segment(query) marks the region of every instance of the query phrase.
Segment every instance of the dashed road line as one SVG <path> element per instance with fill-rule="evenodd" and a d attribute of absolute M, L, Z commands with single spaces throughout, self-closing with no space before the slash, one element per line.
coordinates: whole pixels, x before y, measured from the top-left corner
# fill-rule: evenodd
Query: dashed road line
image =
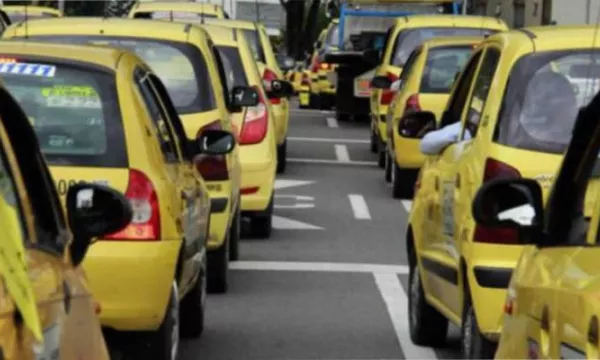
<path fill-rule="evenodd" d="M 370 140 L 358 139 L 346 139 L 342 138 L 338 139 L 334 138 L 322 138 L 302 137 L 287 137 L 287 140 L 292 141 L 316 142 L 320 142 L 343 143 L 347 143 L 368 144 Z"/>
<path fill-rule="evenodd" d="M 346 162 L 350 162 L 350 158 L 347 146 L 339 144 L 335 144 L 334 146 L 336 157 L 338 161 L 346 163 Z"/>
<path fill-rule="evenodd" d="M 346 165 L 369 166 L 376 166 L 378 162 L 370 161 L 350 161 L 344 162 L 336 160 L 313 159 L 303 158 L 288 158 L 287 161 L 293 163 L 321 164 L 340 165 Z"/>
<path fill-rule="evenodd" d="M 396 274 L 374 273 L 375 281 L 384 301 L 402 351 L 406 359 L 437 359 L 437 355 L 433 349 L 414 345 L 410 337 L 409 329 L 408 298 Z"/>
<path fill-rule="evenodd" d="M 402 205 L 406 211 L 410 213 L 412 205 L 412 200 L 403 200 L 401 201 Z"/>
<path fill-rule="evenodd" d="M 333 117 L 328 117 L 326 118 L 327 126 L 330 128 L 339 128 L 337 120 Z"/>
<path fill-rule="evenodd" d="M 364 197 L 362 195 L 354 194 L 349 194 L 348 196 L 350 203 L 355 219 L 364 220 L 370 220 L 371 218 L 370 212 L 367 204 Z"/>
<path fill-rule="evenodd" d="M 229 264 L 229 269 L 240 270 L 275 271 L 297 271 L 347 273 L 370 273 L 398 275 L 404 275 L 408 274 L 408 266 L 404 265 L 366 264 L 368 263 L 339 263 L 317 262 L 305 262 L 251 261 L 234 261 Z"/>

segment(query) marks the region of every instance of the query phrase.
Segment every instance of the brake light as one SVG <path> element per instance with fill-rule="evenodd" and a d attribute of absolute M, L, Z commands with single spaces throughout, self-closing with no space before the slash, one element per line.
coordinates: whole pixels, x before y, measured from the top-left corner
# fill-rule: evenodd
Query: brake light
<path fill-rule="evenodd" d="M 271 81 L 276 80 L 277 80 L 277 75 L 272 71 L 268 69 L 265 69 L 263 76 L 263 81 L 264 87 L 267 92 L 271 92 Z M 269 98 L 269 101 L 273 104 L 280 104 L 281 100 L 280 98 Z"/>
<path fill-rule="evenodd" d="M 421 111 L 418 94 L 414 94 L 409 96 L 406 102 L 405 108 L 404 110 L 404 114 L 409 114 L 407 113 Z"/>
<path fill-rule="evenodd" d="M 320 62 L 318 56 L 315 56 L 313 59 L 311 66 L 311 70 L 312 72 L 316 72 L 318 71 L 320 66 Z"/>
<path fill-rule="evenodd" d="M 396 91 L 391 89 L 386 89 L 382 91 L 382 93 L 380 103 L 383 105 L 389 105 L 392 101 Z M 399 79 L 397 75 L 388 72 L 386 75 L 392 84 Z"/>
<path fill-rule="evenodd" d="M 263 95 L 257 88 L 259 96 L 259 103 L 255 106 L 247 108 L 241 130 L 240 139 L 240 145 L 247 145 L 260 143 L 266 137 L 268 126 L 268 114 Z"/>
<path fill-rule="evenodd" d="M 216 155 L 214 156 L 205 156 L 196 162 L 196 169 L 206 181 L 223 181 L 229 179 L 227 164 L 225 155 Z M 198 132 L 198 137 L 204 130 L 222 130 L 221 122 L 217 120 L 202 127 Z"/>
<path fill-rule="evenodd" d="M 478 242 L 500 244 L 518 244 L 519 242 L 517 229 L 503 228 L 489 228 L 478 224 L 475 229 L 474 237 L 474 241 Z M 521 176 L 518 170 L 509 165 L 489 157 L 486 161 L 483 179 L 484 183 L 492 179 L 505 178 L 520 178 Z"/>
<path fill-rule="evenodd" d="M 320 66 L 320 68 L 324 70 L 328 70 L 330 66 L 328 63 L 321 63 Z"/>
<path fill-rule="evenodd" d="M 131 223 L 119 232 L 106 236 L 105 240 L 159 240 L 160 234 L 160 211 L 157 194 L 153 185 L 149 178 L 141 171 L 134 169 L 129 169 L 129 181 L 125 196 L 129 201 L 132 207 L 133 215 Z"/>

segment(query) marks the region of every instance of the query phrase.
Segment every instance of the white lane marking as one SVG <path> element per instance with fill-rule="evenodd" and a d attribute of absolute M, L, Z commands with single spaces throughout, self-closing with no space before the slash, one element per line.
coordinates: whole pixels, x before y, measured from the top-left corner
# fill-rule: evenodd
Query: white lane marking
<path fill-rule="evenodd" d="M 343 143 L 349 143 L 368 144 L 370 140 L 356 139 L 347 139 L 339 138 L 341 139 L 331 138 L 323 138 L 301 137 L 287 137 L 287 140 L 292 141 L 316 142 L 320 142 Z"/>
<path fill-rule="evenodd" d="M 279 195 L 275 195 L 275 198 L 287 198 L 294 199 L 300 201 L 314 201 L 314 197 L 310 196 L 294 195 L 283 194 Z"/>
<path fill-rule="evenodd" d="M 284 217 L 278 216 L 273 215 L 272 220 L 272 225 L 274 229 L 283 230 L 323 230 L 323 228 L 321 227 L 299 221 Z"/>
<path fill-rule="evenodd" d="M 353 161 L 343 162 L 335 160 L 314 159 L 298 158 L 288 158 L 287 160 L 288 162 L 297 163 L 320 164 L 333 164 L 353 165 L 364 166 L 376 166 L 378 162 L 364 161 Z"/>
<path fill-rule="evenodd" d="M 336 119 L 333 117 L 328 117 L 326 118 L 327 126 L 330 128 L 338 128 L 338 124 Z"/>
<path fill-rule="evenodd" d="M 275 182 L 275 190 L 279 190 L 281 189 L 300 186 L 307 185 L 315 183 L 315 181 L 307 180 L 303 180 L 281 179 L 276 179 Z"/>
<path fill-rule="evenodd" d="M 362 195 L 354 194 L 349 194 L 348 196 L 352 210 L 354 214 L 355 219 L 371 220 L 370 212 L 367 203 Z"/>
<path fill-rule="evenodd" d="M 410 200 L 402 200 L 401 202 L 403 207 L 404 207 L 407 212 L 409 212 L 411 211 L 412 201 Z"/>
<path fill-rule="evenodd" d="M 341 162 L 349 162 L 350 158 L 347 146 L 339 144 L 335 144 L 334 147 L 337 160 Z"/>
<path fill-rule="evenodd" d="M 437 359 L 437 355 L 433 349 L 414 345 L 410 338 L 408 320 L 408 298 L 396 274 L 374 273 L 374 278 L 385 303 L 394 329 L 401 348 L 406 359 Z"/>
<path fill-rule="evenodd" d="M 309 196 L 289 195 L 275 195 L 275 199 L 292 199 L 295 201 L 291 204 L 279 204 L 275 203 L 274 208 L 279 209 L 308 209 L 315 208 L 314 197 Z"/>
<path fill-rule="evenodd" d="M 234 261 L 229 263 L 230 269 L 241 270 L 281 271 L 304 271 L 346 273 L 367 273 L 390 274 L 394 275 L 399 274 L 404 275 L 408 274 L 408 266 L 402 265 L 369 264 L 363 263 L 343 263 L 311 262 L 259 261 Z"/>

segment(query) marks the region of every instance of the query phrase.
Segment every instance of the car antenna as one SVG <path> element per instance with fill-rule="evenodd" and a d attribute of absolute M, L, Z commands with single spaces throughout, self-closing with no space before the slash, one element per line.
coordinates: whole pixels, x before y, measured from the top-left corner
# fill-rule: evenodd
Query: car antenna
<path fill-rule="evenodd" d="M 203 25 L 205 24 L 204 17 L 205 19 L 204 12 L 204 1 L 202 1 L 201 4 L 201 24 Z"/>
<path fill-rule="evenodd" d="M 258 24 L 260 20 L 260 7 L 258 1 L 259 0 L 255 0 L 256 17 L 255 28 L 256 26 L 257 36 L 258 38 L 259 34 L 258 36 L 259 29 Z"/>
<path fill-rule="evenodd" d="M 27 39 L 29 38 L 28 29 L 28 6 L 26 3 L 24 8 L 25 16 L 25 39 Z"/>

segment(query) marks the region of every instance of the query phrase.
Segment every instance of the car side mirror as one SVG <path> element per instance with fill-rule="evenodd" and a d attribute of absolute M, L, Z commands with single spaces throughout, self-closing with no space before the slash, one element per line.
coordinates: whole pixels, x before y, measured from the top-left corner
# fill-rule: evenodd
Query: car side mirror
<path fill-rule="evenodd" d="M 99 184 L 83 183 L 77 183 L 69 188 L 66 198 L 66 206 L 68 219 L 73 235 L 73 240 L 70 246 L 70 255 L 73 266 L 78 266 L 83 260 L 88 249 L 92 242 L 93 238 L 115 233 L 126 227 L 132 221 L 133 211 L 130 202 L 119 192 L 113 189 Z"/>
<path fill-rule="evenodd" d="M 516 179 L 504 179 L 487 180 L 479 189 L 472 204 L 472 214 L 477 224 L 487 227 L 513 229 L 519 230 L 522 240 L 524 235 L 530 235 L 530 239 L 524 242 L 537 241 L 536 236 L 541 235 L 544 214 L 542 189 L 536 180 L 524 178 Z"/>
<path fill-rule="evenodd" d="M 371 88 L 380 89 L 390 89 L 392 84 L 392 81 L 386 76 L 376 76 L 371 80 L 370 85 Z"/>
<path fill-rule="evenodd" d="M 236 86 L 231 90 L 230 112 L 234 113 L 241 112 L 242 108 L 246 107 L 250 107 L 258 105 L 259 101 L 259 95 L 256 89 L 252 87 L 240 86 Z"/>
<path fill-rule="evenodd" d="M 272 80 L 270 84 L 270 90 L 268 93 L 268 98 L 283 98 L 292 96 L 294 90 L 292 85 L 289 81 L 283 80 Z"/>
<path fill-rule="evenodd" d="M 435 114 L 429 111 L 418 111 L 416 112 L 412 112 L 401 117 L 398 124 L 398 131 L 399 135 L 406 138 L 419 139 L 429 132 L 436 129 L 437 125 Z"/>
<path fill-rule="evenodd" d="M 218 155 L 224 155 L 230 153 L 234 149 L 236 142 L 234 136 L 229 131 L 208 129 L 201 132 L 196 139 L 198 154 L 213 156 Z"/>

